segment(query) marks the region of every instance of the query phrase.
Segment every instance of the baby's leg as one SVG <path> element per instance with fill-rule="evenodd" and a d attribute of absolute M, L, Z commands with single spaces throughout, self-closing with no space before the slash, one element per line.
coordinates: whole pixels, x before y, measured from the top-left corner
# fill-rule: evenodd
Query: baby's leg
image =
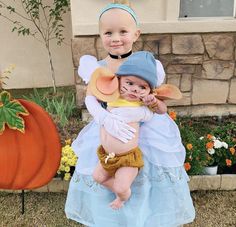
<path fill-rule="evenodd" d="M 114 192 L 113 187 L 114 181 L 114 177 L 112 177 L 108 174 L 106 170 L 104 170 L 104 169 L 100 163 L 99 162 L 95 169 L 93 173 L 93 179 L 100 184 L 106 187 L 112 191 L 113 192 Z"/>
<path fill-rule="evenodd" d="M 122 207 L 124 202 L 128 200 L 131 195 L 131 188 L 130 190 L 131 185 L 138 173 L 138 168 L 130 167 L 121 167 L 116 171 L 113 186 L 113 192 L 116 193 L 116 199 L 110 203 L 110 206 L 114 209 L 118 209 Z"/>
<path fill-rule="evenodd" d="M 105 171 L 104 169 L 100 163 L 99 162 L 95 169 L 93 173 L 93 179 L 100 184 L 104 185 L 105 187 L 104 183 L 112 177 L 107 173 L 106 169 Z"/>

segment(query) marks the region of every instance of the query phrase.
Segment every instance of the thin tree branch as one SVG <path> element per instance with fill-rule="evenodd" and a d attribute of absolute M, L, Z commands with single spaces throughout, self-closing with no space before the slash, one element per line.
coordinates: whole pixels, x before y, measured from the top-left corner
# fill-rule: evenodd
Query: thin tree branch
<path fill-rule="evenodd" d="M 14 9 L 15 10 L 11 12 L 22 18 L 28 21 L 32 21 L 30 19 L 24 16 L 18 12 Z M 8 4 L 7 6 L 4 2 L 0 1 L 0 3 L 4 5 L 7 11 Z"/>
<path fill-rule="evenodd" d="M 25 6 L 21 0 L 22 4 L 22 6 L 24 10 L 30 17 L 33 24 L 34 24 L 38 31 L 41 35 L 41 36 L 43 39 L 45 43 L 45 35 L 35 21 L 35 20 L 30 12 L 27 12 L 26 8 L 25 7 Z"/>

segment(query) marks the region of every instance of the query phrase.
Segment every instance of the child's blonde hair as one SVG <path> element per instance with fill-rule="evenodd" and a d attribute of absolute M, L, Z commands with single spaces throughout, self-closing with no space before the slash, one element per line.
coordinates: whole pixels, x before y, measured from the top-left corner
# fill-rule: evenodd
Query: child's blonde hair
<path fill-rule="evenodd" d="M 130 6 L 129 0 L 113 0 L 112 2 L 114 3 L 128 5 L 126 6 Z"/>

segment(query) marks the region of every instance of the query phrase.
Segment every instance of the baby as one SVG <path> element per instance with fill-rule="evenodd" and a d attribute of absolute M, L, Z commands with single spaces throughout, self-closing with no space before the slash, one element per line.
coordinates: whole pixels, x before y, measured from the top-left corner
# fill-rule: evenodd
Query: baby
<path fill-rule="evenodd" d="M 116 195 L 116 199 L 109 204 L 114 209 L 120 209 L 126 200 L 127 201 L 131 195 L 131 185 L 137 175 L 139 170 L 144 165 L 141 151 L 138 147 L 139 123 L 150 120 L 153 116 L 153 112 L 148 107 L 143 105 L 142 100 L 152 100 L 153 105 L 152 108 L 158 108 L 160 113 L 165 113 L 167 110 L 165 103 L 160 100 L 158 100 L 152 92 L 157 83 L 156 61 L 151 53 L 144 51 L 138 51 L 140 52 L 133 53 L 119 68 L 115 76 L 106 69 L 100 68 L 95 71 L 92 76 L 91 82 L 89 83 L 87 95 L 92 94 L 102 101 L 107 101 L 107 110 L 122 117 L 123 121 L 127 123 L 136 130 L 134 138 L 125 143 L 122 142 L 111 135 L 106 131 L 104 127 L 101 127 L 101 145 L 98 149 L 97 153 L 100 161 L 96 167 L 93 174 L 94 180 L 112 190 Z M 161 97 L 162 90 L 158 93 Z M 179 95 L 177 90 L 176 97 Z"/>

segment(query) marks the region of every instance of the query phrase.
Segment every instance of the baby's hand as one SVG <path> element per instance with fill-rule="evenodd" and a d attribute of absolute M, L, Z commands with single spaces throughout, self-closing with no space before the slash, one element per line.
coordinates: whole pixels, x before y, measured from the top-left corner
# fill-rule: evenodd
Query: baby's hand
<path fill-rule="evenodd" d="M 142 103 L 143 101 L 144 105 L 148 106 L 152 106 L 156 104 L 157 104 L 158 100 L 157 99 L 153 94 L 150 94 L 142 98 Z"/>
<path fill-rule="evenodd" d="M 156 98 L 153 94 L 151 94 L 147 95 L 148 96 L 142 98 L 142 100 L 144 104 L 145 105 L 149 107 L 152 111 L 159 114 L 163 114 L 167 112 L 167 108 L 166 104 L 162 101 Z"/>

